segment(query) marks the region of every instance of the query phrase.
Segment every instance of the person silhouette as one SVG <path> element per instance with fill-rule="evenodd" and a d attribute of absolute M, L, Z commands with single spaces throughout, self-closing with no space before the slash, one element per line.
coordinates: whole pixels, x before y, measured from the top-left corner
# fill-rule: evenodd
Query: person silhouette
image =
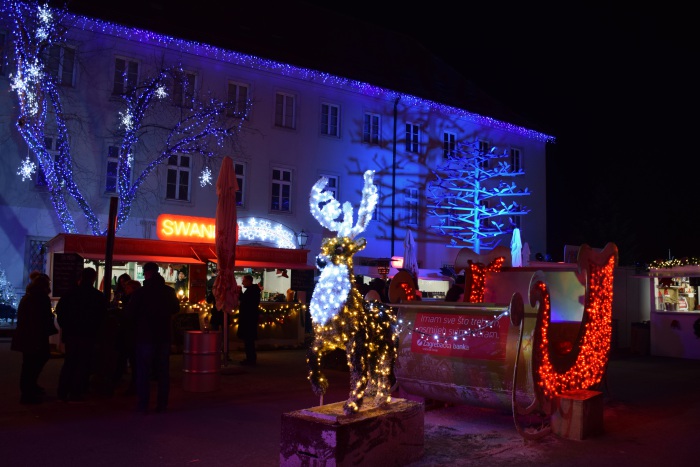
<path fill-rule="evenodd" d="M 20 376 L 20 404 L 40 404 L 45 391 L 38 383 L 38 379 L 50 356 L 49 336 L 59 333 L 54 324 L 54 317 L 49 296 L 51 292 L 49 277 L 45 274 L 34 271 L 30 276 L 30 281 L 26 288 L 26 293 L 20 301 L 18 308 L 17 323 L 11 342 L 11 350 L 22 352 L 22 364 Z"/>

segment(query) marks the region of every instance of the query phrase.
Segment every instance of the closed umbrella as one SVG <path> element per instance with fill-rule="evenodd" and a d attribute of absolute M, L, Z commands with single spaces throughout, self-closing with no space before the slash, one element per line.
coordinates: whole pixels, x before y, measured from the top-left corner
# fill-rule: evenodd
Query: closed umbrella
<path fill-rule="evenodd" d="M 511 247 L 511 263 L 512 267 L 522 267 L 522 245 L 521 240 L 520 229 L 516 227 L 512 232 Z"/>
<path fill-rule="evenodd" d="M 419 271 L 417 259 L 416 244 L 411 230 L 407 229 L 406 235 L 404 239 L 404 251 L 403 268 L 409 271 L 414 277 L 416 281 L 415 287 L 418 287 L 418 283 Z"/>
<path fill-rule="evenodd" d="M 238 289 L 234 273 L 236 250 L 238 235 L 236 197 L 238 186 L 232 159 L 227 156 L 223 160 L 216 185 L 218 199 L 217 204 L 215 226 L 216 226 L 215 239 L 218 274 L 213 285 L 213 293 L 216 306 L 223 311 L 224 320 L 223 325 L 224 359 L 228 362 L 228 323 L 230 313 L 238 307 Z"/>

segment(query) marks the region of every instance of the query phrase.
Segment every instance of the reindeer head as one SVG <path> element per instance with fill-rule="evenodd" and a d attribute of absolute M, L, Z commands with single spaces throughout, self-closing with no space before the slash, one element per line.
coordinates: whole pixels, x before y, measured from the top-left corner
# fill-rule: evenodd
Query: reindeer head
<path fill-rule="evenodd" d="M 373 182 L 374 171 L 369 170 L 364 173 L 364 184 L 357 222 L 353 227 L 353 206 L 348 202 L 344 203 L 341 211 L 340 204 L 330 192 L 323 191 L 328 182 L 327 178 L 321 177 L 312 188 L 310 195 L 310 210 L 312 214 L 322 226 L 337 233 L 336 237 L 324 240 L 320 253 L 317 257 L 317 266 L 322 273 L 312 296 L 310 312 L 315 323 L 325 324 L 332 317 L 338 314 L 345 304 L 351 290 L 354 286 L 353 255 L 365 247 L 366 243 L 364 238 L 354 239 L 357 235 L 364 231 L 370 220 L 378 198 L 377 189 Z"/>

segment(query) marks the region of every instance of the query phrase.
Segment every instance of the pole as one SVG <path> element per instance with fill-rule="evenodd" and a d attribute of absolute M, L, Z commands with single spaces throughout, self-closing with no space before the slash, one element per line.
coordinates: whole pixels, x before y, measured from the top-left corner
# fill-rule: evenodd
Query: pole
<path fill-rule="evenodd" d="M 111 301 L 112 266 L 113 260 L 113 254 L 115 238 L 118 198 L 116 197 L 111 197 L 108 222 L 108 231 L 106 244 L 105 261 L 105 267 L 103 279 L 103 292 L 110 303 Z"/>
<path fill-rule="evenodd" d="M 393 144 L 392 167 L 392 192 L 391 215 L 391 245 L 390 250 L 391 252 L 390 257 L 394 257 L 395 223 L 395 207 L 396 175 L 396 167 L 397 145 L 397 108 L 400 97 L 397 97 L 394 102 L 394 113 Z"/>

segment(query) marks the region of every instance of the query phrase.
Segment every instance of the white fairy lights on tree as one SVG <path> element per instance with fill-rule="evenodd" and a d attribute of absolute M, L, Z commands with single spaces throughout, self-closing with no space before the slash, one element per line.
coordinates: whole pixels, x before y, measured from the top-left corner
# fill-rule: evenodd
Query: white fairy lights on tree
<path fill-rule="evenodd" d="M 17 173 L 26 181 L 36 170 L 43 174 L 51 202 L 65 232 L 77 233 L 76 223 L 68 207 L 69 198 L 73 200 L 86 219 L 89 228 L 94 235 L 106 235 L 106 230 L 101 227 L 100 221 L 73 178 L 73 162 L 66 123 L 57 80 L 48 70 L 46 49 L 54 45 L 59 45 L 70 28 L 81 24 L 78 18 L 61 9 L 54 10 L 35 1 L 30 2 L 6 0 L 2 3 L 3 11 L 13 22 L 12 30 L 16 70 L 11 76 L 11 89 L 17 94 L 19 114 L 16 126 L 37 161 L 24 160 Z M 250 103 L 246 102 L 246 109 L 241 118 L 231 118 L 226 115 L 237 103 L 218 100 L 210 96 L 204 101 L 193 99 L 183 109 L 179 121 L 171 122 L 172 126 L 162 125 L 163 109 L 168 97 L 166 87 L 174 82 L 183 82 L 185 74 L 179 65 L 165 66 L 153 76 L 140 83 L 131 83 L 126 93 L 120 96 L 125 108 L 119 112 L 119 127 L 114 134 L 121 139 L 118 158 L 117 191 L 119 198 L 119 210 L 117 214 L 117 230 L 127 221 L 139 189 L 159 165 L 167 163 L 171 157 L 179 155 L 200 155 L 204 160 L 203 168 L 208 169 L 227 144 L 233 144 L 243 122 Z M 147 129 L 159 138 L 162 134 L 162 147 L 154 154 L 139 154 L 142 171 L 131 181 L 135 160 L 135 147 Z M 49 152 L 45 145 L 44 131 L 49 125 L 56 128 L 56 155 Z M 200 180 L 205 182 L 210 175 L 203 174 Z"/>
<path fill-rule="evenodd" d="M 451 237 L 451 242 L 446 246 L 460 248 L 468 246 L 478 253 L 491 250 L 499 244 L 503 235 L 510 234 L 515 227 L 511 217 L 525 215 L 531 211 L 521 204 L 508 201 L 514 197 L 529 196 L 528 188 L 518 189 L 515 183 L 507 183 L 507 179 L 525 174 L 522 169 L 514 170 L 508 162 L 501 160 L 509 154 L 498 154 L 495 147 L 487 149 L 480 148 L 480 142 L 475 142 L 459 144 L 454 154 L 450 154 L 444 163 L 433 171 L 435 178 L 427 183 L 427 190 L 430 203 L 427 207 L 429 215 L 439 219 L 439 224 L 430 226 L 442 234 Z"/>
<path fill-rule="evenodd" d="M 7 279 L 5 271 L 0 264 L 0 305 L 5 305 L 16 309 L 17 303 L 17 298 L 12 283 Z"/>

